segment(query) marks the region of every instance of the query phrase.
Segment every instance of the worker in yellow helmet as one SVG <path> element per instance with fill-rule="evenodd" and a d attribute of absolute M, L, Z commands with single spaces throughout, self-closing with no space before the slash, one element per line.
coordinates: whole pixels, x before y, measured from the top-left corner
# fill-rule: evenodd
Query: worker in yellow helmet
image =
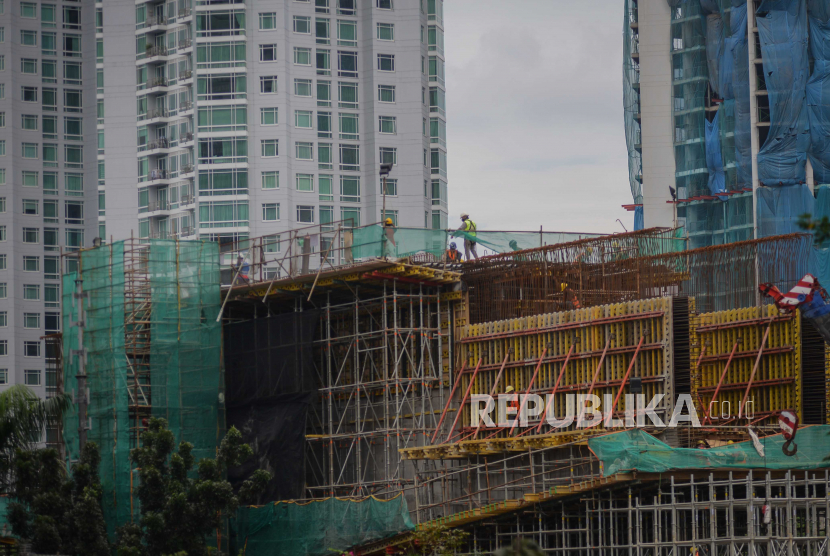
<path fill-rule="evenodd" d="M 476 238 L 476 231 L 477 227 L 474 221 L 471 220 L 468 213 L 462 211 L 461 215 L 462 225 L 456 230 L 465 232 L 464 239 L 465 257 L 467 261 L 471 261 L 471 254 L 476 260 L 478 257 L 476 246 L 477 245 Z"/>
<path fill-rule="evenodd" d="M 383 224 L 384 228 L 383 247 L 383 256 L 388 259 L 396 260 L 396 245 L 394 236 L 395 232 L 395 228 L 393 220 L 390 218 L 386 218 Z"/>

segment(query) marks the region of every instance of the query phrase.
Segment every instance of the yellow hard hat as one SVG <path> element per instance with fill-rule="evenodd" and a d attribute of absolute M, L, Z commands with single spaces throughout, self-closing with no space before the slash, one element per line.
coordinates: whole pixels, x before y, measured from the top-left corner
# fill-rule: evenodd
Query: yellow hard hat
<path fill-rule="evenodd" d="M 510 393 L 514 391 L 514 389 L 512 385 L 508 385 L 506 388 L 506 393 Z"/>
<path fill-rule="evenodd" d="M 390 226 L 393 225 L 393 220 L 390 218 L 386 218 L 385 222 L 385 226 L 386 225 Z"/>
<path fill-rule="evenodd" d="M 568 286 L 568 284 L 564 282 L 560 284 L 561 291 L 564 291 Z"/>

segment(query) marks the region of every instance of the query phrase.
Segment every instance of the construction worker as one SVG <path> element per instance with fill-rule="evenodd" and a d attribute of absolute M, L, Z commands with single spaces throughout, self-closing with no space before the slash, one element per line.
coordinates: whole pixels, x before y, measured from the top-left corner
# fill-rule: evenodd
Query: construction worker
<path fill-rule="evenodd" d="M 446 252 L 445 257 L 445 261 L 449 263 L 457 263 L 462 261 L 462 256 L 458 250 L 455 242 L 451 242 L 449 248 Z"/>
<path fill-rule="evenodd" d="M 463 224 L 456 230 L 466 232 L 464 239 L 465 257 L 467 261 L 471 261 L 471 253 L 474 258 L 478 260 L 478 255 L 476 249 L 476 224 L 470 218 L 468 213 L 462 212 L 460 216 Z"/>
<path fill-rule="evenodd" d="M 580 309 L 581 305 L 574 291 L 570 287 L 568 283 L 562 282 L 560 285 L 560 289 L 563 295 L 563 298 L 566 310 L 576 309 Z"/>
<path fill-rule="evenodd" d="M 239 254 L 236 262 L 236 266 L 232 267 L 235 271 L 238 271 L 236 283 L 238 285 L 243 283 L 246 284 L 250 284 L 249 274 L 250 266 L 243 256 Z"/>
<path fill-rule="evenodd" d="M 504 420 L 506 423 L 508 419 L 518 419 L 519 404 L 518 395 L 517 398 L 512 400 L 508 400 L 506 406 L 507 410 L 507 414 L 505 416 Z M 514 389 L 512 385 L 507 385 L 505 392 L 507 395 L 511 395 L 514 393 Z M 511 415 L 510 411 L 514 411 Z"/>
<path fill-rule="evenodd" d="M 509 242 L 509 246 L 513 252 L 522 250 L 521 249 L 518 245 L 518 242 L 514 239 Z"/>
<path fill-rule="evenodd" d="M 395 232 L 395 227 L 391 218 L 386 218 L 384 222 L 383 254 L 384 257 L 392 259 L 396 259 L 396 245 L 394 236 Z"/>

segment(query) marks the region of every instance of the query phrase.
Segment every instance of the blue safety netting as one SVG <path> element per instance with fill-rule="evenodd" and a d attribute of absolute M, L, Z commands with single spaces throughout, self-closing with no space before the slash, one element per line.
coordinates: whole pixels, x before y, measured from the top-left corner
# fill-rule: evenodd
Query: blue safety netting
<path fill-rule="evenodd" d="M 642 206 L 636 206 L 634 212 L 634 231 L 636 231 L 644 229 L 644 215 Z"/>
<path fill-rule="evenodd" d="M 732 114 L 734 123 L 732 127 L 734 150 L 735 180 L 729 189 L 739 189 L 752 186 L 751 119 L 747 26 L 747 6 L 744 0 L 732 0 L 730 12 L 730 35 L 726 38 L 725 57 L 731 61 L 731 65 L 726 62 L 721 62 L 721 82 L 727 82 L 725 72 L 731 70 L 732 91 L 724 87 L 724 105 L 720 108 Z M 728 133 L 730 129 L 725 129 L 724 132 Z"/>
<path fill-rule="evenodd" d="M 718 111 L 711 122 L 706 120 L 705 125 L 705 142 L 707 166 L 709 173 L 709 189 L 712 194 L 726 193 L 723 160 L 721 150 L 719 126 L 719 118 L 720 114 Z"/>
<path fill-rule="evenodd" d="M 830 3 L 823 1 L 810 1 L 809 9 L 810 54 L 813 60 L 813 72 L 806 86 L 807 113 L 810 130 L 810 159 L 814 174 L 815 184 L 830 184 Z"/>
<path fill-rule="evenodd" d="M 763 0 L 758 10 L 757 24 L 760 38 L 764 80 L 768 94 L 770 115 L 769 133 L 757 157 L 759 182 L 769 186 L 783 186 L 806 182 L 805 164 L 810 138 L 805 106 L 806 86 L 809 75 L 808 28 L 806 5 L 804 0 Z"/>
<path fill-rule="evenodd" d="M 632 56 L 639 51 L 638 35 L 635 31 L 633 26 L 637 21 L 638 13 L 636 0 L 625 0 L 624 15 L 623 100 L 626 144 L 628 155 L 628 164 L 630 189 L 634 203 L 642 203 L 642 170 L 641 147 L 641 133 L 640 122 L 637 116 L 640 112 L 639 80 L 640 82 L 639 59 Z M 635 212 L 635 230 L 637 223 L 637 217 Z M 640 207 L 641 217 L 642 221 L 642 208 Z"/>
<path fill-rule="evenodd" d="M 813 214 L 815 207 L 815 199 L 806 184 L 798 184 L 781 187 L 760 187 L 757 191 L 757 206 L 758 210 L 757 219 L 758 237 L 763 237 L 800 232 L 796 221 L 798 216 L 804 214 Z"/>

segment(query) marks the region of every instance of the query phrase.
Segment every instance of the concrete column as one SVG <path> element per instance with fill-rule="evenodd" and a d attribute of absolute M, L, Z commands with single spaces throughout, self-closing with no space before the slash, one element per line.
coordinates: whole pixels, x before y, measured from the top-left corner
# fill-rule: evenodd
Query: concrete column
<path fill-rule="evenodd" d="M 675 163 L 673 143 L 672 79 L 671 58 L 671 11 L 666 0 L 640 0 L 638 9 L 639 35 L 641 110 L 641 119 L 644 224 L 646 228 L 658 226 L 674 226 L 674 206 L 666 201 L 671 201 L 669 186 L 675 187 Z"/>
<path fill-rule="evenodd" d="M 758 129 L 757 89 L 756 58 L 760 58 L 761 53 L 756 51 L 755 36 L 756 24 L 753 0 L 747 0 L 747 22 L 748 28 L 747 32 L 748 42 L 749 72 L 750 104 L 751 138 L 752 178 L 753 200 L 753 238 L 758 239 L 757 208 L 758 204 L 757 191 L 759 187 L 758 170 L 758 154 L 760 147 Z"/>

